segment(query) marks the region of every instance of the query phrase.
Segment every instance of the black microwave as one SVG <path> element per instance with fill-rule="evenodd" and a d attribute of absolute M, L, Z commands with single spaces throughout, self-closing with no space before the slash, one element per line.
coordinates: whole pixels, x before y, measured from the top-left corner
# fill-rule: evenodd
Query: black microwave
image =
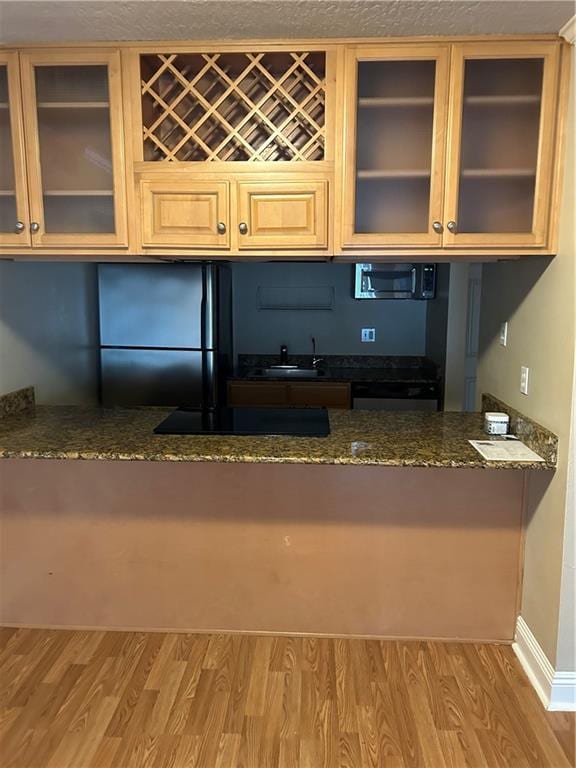
<path fill-rule="evenodd" d="M 436 264 L 389 263 L 378 264 L 360 263 L 355 265 L 354 282 L 354 299 L 407 299 L 426 300 L 435 298 L 436 284 Z"/>

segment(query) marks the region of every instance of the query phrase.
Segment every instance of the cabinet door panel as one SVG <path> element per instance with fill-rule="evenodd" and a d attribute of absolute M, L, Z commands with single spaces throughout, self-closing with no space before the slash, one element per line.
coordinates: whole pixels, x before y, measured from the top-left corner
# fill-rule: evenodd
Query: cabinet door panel
<path fill-rule="evenodd" d="M 281 382 L 257 382 L 253 381 L 243 382 L 229 382 L 228 387 L 228 405 L 231 407 L 284 407 L 288 405 L 288 385 Z"/>
<path fill-rule="evenodd" d="M 22 55 L 22 78 L 29 163 L 30 204 L 33 229 L 32 245 L 59 247 L 110 247 L 127 245 L 124 146 L 119 52 L 111 50 L 86 52 L 70 50 L 65 52 L 30 52 Z"/>
<path fill-rule="evenodd" d="M 239 182 L 239 249 L 268 248 L 278 249 L 287 248 L 326 248 L 328 243 L 327 220 L 328 189 L 326 180 L 304 180 L 298 181 Z"/>
<path fill-rule="evenodd" d="M 29 246 L 31 242 L 30 236 L 25 164 L 24 157 L 24 141 L 17 53 L 0 52 L 0 246 L 21 247 Z"/>
<path fill-rule="evenodd" d="M 229 225 L 229 183 L 225 181 L 210 182 L 206 181 L 165 181 L 143 180 L 140 184 L 143 246 L 163 245 L 186 248 L 205 247 L 225 249 L 230 248 Z"/>
<path fill-rule="evenodd" d="M 444 234 L 444 244 L 449 247 L 476 246 L 483 247 L 546 246 L 554 154 L 554 134 L 558 84 L 559 46 L 554 43 L 500 43 L 496 44 L 466 44 L 454 46 L 451 77 L 451 118 L 445 214 L 446 223 L 450 222 Z"/>
<path fill-rule="evenodd" d="M 350 408 L 351 398 L 350 384 L 335 382 L 309 382 L 295 382 L 290 384 L 290 390 L 289 401 L 291 406 L 302 407 L 321 407 L 347 409 Z"/>
<path fill-rule="evenodd" d="M 348 52 L 346 74 L 345 138 L 343 217 L 343 246 L 440 246 L 441 230 L 443 195 L 445 130 L 447 111 L 448 46 L 428 45 L 399 46 L 389 45 L 376 48 L 355 47 Z"/>

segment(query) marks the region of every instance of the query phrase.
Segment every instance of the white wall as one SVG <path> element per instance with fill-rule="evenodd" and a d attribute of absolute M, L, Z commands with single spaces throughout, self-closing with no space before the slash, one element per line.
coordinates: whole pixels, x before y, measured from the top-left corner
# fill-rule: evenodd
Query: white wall
<path fill-rule="evenodd" d="M 287 344 L 290 354 L 312 354 L 310 336 L 316 336 L 318 354 L 393 355 L 424 355 L 426 350 L 426 315 L 428 302 L 407 300 L 395 301 L 358 301 L 353 298 L 353 266 L 318 263 L 284 263 L 257 264 L 239 263 L 233 265 L 234 287 L 235 353 L 277 353 L 281 344 Z M 335 302 L 333 310 L 262 310 L 258 308 L 257 291 L 260 286 L 311 286 L 334 287 Z M 361 327 L 376 327 L 376 343 L 363 343 L 359 340 Z"/>
<path fill-rule="evenodd" d="M 96 266 L 91 264 L 35 263 L 24 263 L 0 261 L 0 395 L 32 384 L 36 389 L 36 401 L 42 404 L 87 404 L 97 402 L 98 364 L 97 345 L 98 335 L 97 312 Z"/>

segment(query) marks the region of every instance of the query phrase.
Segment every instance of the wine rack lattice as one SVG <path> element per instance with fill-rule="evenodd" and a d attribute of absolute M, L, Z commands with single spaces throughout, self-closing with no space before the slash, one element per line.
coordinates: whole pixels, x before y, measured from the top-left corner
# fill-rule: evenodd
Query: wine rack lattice
<path fill-rule="evenodd" d="M 151 161 L 311 161 L 324 159 L 325 135 L 325 54 L 321 52 L 150 54 L 141 56 L 141 72 L 144 160 Z"/>

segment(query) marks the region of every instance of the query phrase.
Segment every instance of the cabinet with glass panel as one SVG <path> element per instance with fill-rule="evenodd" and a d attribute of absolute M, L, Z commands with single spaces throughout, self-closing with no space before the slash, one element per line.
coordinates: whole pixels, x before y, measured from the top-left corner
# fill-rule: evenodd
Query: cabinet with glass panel
<path fill-rule="evenodd" d="M 18 60 L 18 54 L 14 52 L 0 52 L 0 245 L 15 248 L 29 247 L 31 242 L 29 228 L 25 225 L 29 221 L 24 150 L 24 144 Z"/>
<path fill-rule="evenodd" d="M 561 42 L 538 42 L 464 43 L 460 44 L 358 47 L 348 51 L 342 217 L 342 244 L 344 248 L 418 248 L 477 249 L 546 248 L 549 244 L 549 214 L 554 187 L 558 137 L 560 56 Z"/>
<path fill-rule="evenodd" d="M 0 69 L 0 101 L 8 107 L 1 110 L 12 117 L 10 122 L 0 115 L 1 130 L 5 136 L 11 127 L 11 141 L 2 141 L 3 160 L 0 181 L 0 229 L 20 232 L 17 242 L 14 236 L 1 235 L 3 245 L 25 245 L 42 248 L 110 248 L 127 247 L 124 142 L 120 80 L 120 54 L 114 50 L 81 52 L 72 49 L 65 51 L 31 51 L 20 54 L 20 79 L 13 60 Z M 12 189 L 19 204 L 14 207 L 8 194 Z M 5 80 L 9 91 L 4 100 Z M 25 152 L 26 165 L 19 157 Z M 22 143 L 22 123 L 25 139 Z"/>

